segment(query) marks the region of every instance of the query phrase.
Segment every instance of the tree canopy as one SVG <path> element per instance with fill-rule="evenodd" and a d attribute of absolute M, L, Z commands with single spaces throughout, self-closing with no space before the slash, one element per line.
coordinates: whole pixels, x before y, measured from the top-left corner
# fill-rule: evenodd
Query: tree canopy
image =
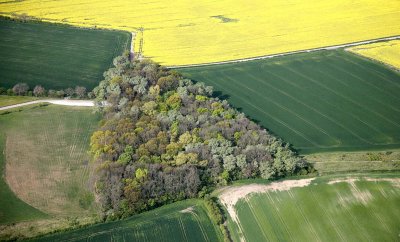
<path fill-rule="evenodd" d="M 109 218 L 124 216 L 170 202 L 197 196 L 206 192 L 213 188 L 237 179 L 258 178 L 272 179 L 306 170 L 307 162 L 299 157 L 280 139 L 270 134 L 264 129 L 230 106 L 227 101 L 212 97 L 212 87 L 183 78 L 179 73 L 165 68 L 147 59 L 130 61 L 127 54 L 114 59 L 114 66 L 104 73 L 104 79 L 94 90 L 99 109 L 103 114 L 102 126 L 91 136 L 91 152 L 97 165 L 96 191 L 105 216 Z M 107 106 L 99 105 L 107 101 Z"/>

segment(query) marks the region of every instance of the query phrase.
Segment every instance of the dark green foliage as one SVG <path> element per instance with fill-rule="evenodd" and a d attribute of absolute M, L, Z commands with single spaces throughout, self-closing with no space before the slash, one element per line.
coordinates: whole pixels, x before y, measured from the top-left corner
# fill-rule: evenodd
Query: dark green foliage
<path fill-rule="evenodd" d="M 29 86 L 33 87 L 40 84 L 47 89 L 60 89 L 77 85 L 86 87 L 91 90 L 101 80 L 103 72 L 110 67 L 113 58 L 119 55 L 129 47 L 130 39 L 129 33 L 116 31 L 82 29 L 68 26 L 45 23 L 29 22 L 19 22 L 0 18 L 0 81 L 1 85 L 7 88 L 12 88 L 17 82 L 26 82 Z"/>
<path fill-rule="evenodd" d="M 103 126 L 91 137 L 91 151 L 99 165 L 98 179 L 95 186 L 106 217 L 114 218 L 149 209 L 170 202 L 198 196 L 198 192 L 203 188 L 224 185 L 231 181 L 238 179 L 262 177 L 268 179 L 272 179 L 295 173 L 306 166 L 306 162 L 290 150 L 288 146 L 237 111 L 231 108 L 227 102 L 212 97 L 212 88 L 201 83 L 194 83 L 147 60 L 130 62 L 127 55 L 114 59 L 115 66 L 104 73 L 105 79 L 93 90 L 100 104 L 106 99 L 109 105 L 99 107 L 104 113 Z"/>
<path fill-rule="evenodd" d="M 206 198 L 205 201 L 205 206 L 209 212 L 209 215 L 211 219 L 214 223 L 218 225 L 223 235 L 224 239 L 225 242 L 233 241 L 230 237 L 229 231 L 226 225 L 226 219 L 227 219 L 224 213 L 224 209 L 221 206 L 217 201 L 217 198 L 213 197 L 214 198 Z"/>
<path fill-rule="evenodd" d="M 384 66 L 339 50 L 337 51 L 321 51 L 239 63 L 178 69 L 186 76 L 194 80 L 204 82 L 215 87 L 217 94 L 226 99 L 237 108 L 241 108 L 246 115 L 260 122 L 260 124 L 290 143 L 301 153 L 309 153 L 323 151 L 381 149 L 400 148 L 400 74 Z"/>

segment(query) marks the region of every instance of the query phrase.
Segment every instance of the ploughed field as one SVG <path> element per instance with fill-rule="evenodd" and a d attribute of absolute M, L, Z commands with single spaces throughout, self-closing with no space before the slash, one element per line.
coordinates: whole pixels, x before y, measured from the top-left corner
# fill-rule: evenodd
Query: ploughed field
<path fill-rule="evenodd" d="M 228 226 L 234 241 L 376 241 L 397 241 L 399 237 L 400 211 L 400 179 L 398 174 L 376 175 L 371 174 L 360 177 L 331 177 L 317 178 L 306 184 L 299 185 L 302 181 L 290 188 L 289 181 L 272 183 L 269 189 L 258 193 L 252 193 L 236 201 L 228 221 Z M 241 188 L 248 191 L 252 185 L 246 185 Z M 232 191 L 229 199 L 238 195 Z"/>
<path fill-rule="evenodd" d="M 177 0 L 172 2 L 163 0 L 150 1 L 146 0 L 136 1 L 120 0 L 108 1 L 70 0 L 56 1 L 28 0 L 20 1 L 0 0 L 1 10 L 0 14 L 13 17 L 31 16 L 47 21 L 90 27 L 113 28 L 136 33 L 135 50 L 160 63 L 169 66 L 205 63 L 233 60 L 348 43 L 398 35 L 400 35 L 400 2 L 396 0 L 387 0 L 383 3 L 378 0 L 360 0 L 350 1 L 346 0 L 326 1 L 310 0 L 304 1 L 259 0 L 251 1 L 213 0 L 193 1 Z M 96 48 L 101 51 L 107 48 Z"/>
<path fill-rule="evenodd" d="M 211 221 L 206 212 L 203 201 L 199 200 L 185 200 L 187 201 L 177 202 L 173 204 L 164 206 L 160 208 L 131 217 L 125 220 L 100 224 L 77 230 L 68 232 L 60 233 L 40 238 L 33 241 L 36 241 L 132 241 L 221 241 L 221 235 L 218 227 Z"/>
<path fill-rule="evenodd" d="M 32 90 L 35 85 L 41 85 L 47 89 L 60 89 L 70 87 L 83 86 L 91 90 L 101 81 L 103 72 L 111 66 L 113 58 L 120 55 L 124 50 L 129 49 L 130 43 L 130 34 L 126 32 L 116 31 L 82 29 L 63 25 L 58 25 L 45 23 L 27 22 L 18 22 L 0 18 L 0 87 L 10 88 L 17 83 L 24 82 L 28 84 Z M 1 4 L 2 8 L 5 4 Z"/>
<path fill-rule="evenodd" d="M 310 153 L 323 151 L 385 149 L 400 147 L 400 73 L 383 65 L 341 50 L 335 51 L 320 51 L 261 60 L 230 64 L 185 68 L 177 69 L 187 77 L 213 86 L 216 94 L 223 98 L 227 98 L 231 104 L 291 144 L 302 153 Z"/>
<path fill-rule="evenodd" d="M 38 106 L 30 106 L 19 109 L 9 110 L 0 116 L 0 161 L 2 176 L 0 183 L 0 224 L 49 217 L 44 214 L 56 217 L 91 215 L 95 213 L 94 197 L 90 191 L 89 176 L 94 169 L 90 168 L 88 149 L 90 136 L 97 126 L 100 117 L 92 113 L 92 109 L 87 107 L 47 106 L 40 105 Z"/>

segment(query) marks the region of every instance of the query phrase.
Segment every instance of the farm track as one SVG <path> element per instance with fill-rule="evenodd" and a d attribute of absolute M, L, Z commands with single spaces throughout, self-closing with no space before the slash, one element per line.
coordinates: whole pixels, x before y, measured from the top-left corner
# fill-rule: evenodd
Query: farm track
<path fill-rule="evenodd" d="M 400 39 L 399 35 L 394 36 L 362 41 L 354 42 L 346 44 L 336 45 L 324 47 L 315 48 L 302 50 L 286 52 L 282 53 L 266 55 L 262 56 L 247 58 L 240 59 L 228 61 L 213 62 L 207 63 L 198 64 L 182 65 L 167 66 L 167 68 L 173 69 L 182 68 L 199 67 L 203 66 L 216 65 L 227 64 L 238 63 L 257 60 L 269 59 L 277 57 L 281 57 L 288 56 L 296 54 L 305 53 L 310 53 L 323 50 L 334 50 L 361 45 L 375 43 L 385 41 L 396 40 Z"/>
<path fill-rule="evenodd" d="M 21 107 L 34 104 L 44 103 L 48 103 L 57 105 L 68 106 L 76 106 L 89 107 L 93 107 L 94 105 L 94 101 L 92 100 L 55 100 L 50 99 L 46 100 L 37 100 L 23 103 L 0 107 L 0 111 Z"/>
<path fill-rule="evenodd" d="M 400 200 L 400 179 L 398 175 L 394 174 L 388 176 L 372 175 L 365 174 L 346 177 L 323 177 L 314 179 L 311 184 L 301 187 L 294 187 L 289 190 L 279 190 L 267 189 L 268 184 L 257 184 L 267 188 L 263 191 L 259 190 L 249 193 L 253 188 L 255 184 L 241 185 L 222 190 L 219 196 L 229 213 L 228 226 L 232 228 L 240 226 L 241 232 L 231 229 L 233 236 L 236 240 L 253 241 L 268 239 L 279 241 L 324 241 L 328 240 L 339 241 L 363 241 L 392 240 L 398 237 L 399 210 L 397 205 Z M 229 209 L 232 204 L 227 205 L 224 199 L 229 197 L 232 192 L 244 195 L 233 204 L 234 210 Z"/>

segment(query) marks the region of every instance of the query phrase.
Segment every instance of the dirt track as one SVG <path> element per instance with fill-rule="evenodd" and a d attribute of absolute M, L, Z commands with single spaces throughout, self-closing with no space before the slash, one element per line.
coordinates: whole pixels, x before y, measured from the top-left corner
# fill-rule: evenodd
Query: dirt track
<path fill-rule="evenodd" d="M 90 107 L 94 106 L 94 101 L 90 100 L 53 100 L 49 99 L 47 100 L 43 99 L 45 100 L 37 100 L 23 103 L 12 105 L 1 107 L 0 106 L 0 111 L 10 109 L 24 106 L 33 104 L 44 103 L 49 103 L 57 105 L 72 106 L 79 106 Z"/>

